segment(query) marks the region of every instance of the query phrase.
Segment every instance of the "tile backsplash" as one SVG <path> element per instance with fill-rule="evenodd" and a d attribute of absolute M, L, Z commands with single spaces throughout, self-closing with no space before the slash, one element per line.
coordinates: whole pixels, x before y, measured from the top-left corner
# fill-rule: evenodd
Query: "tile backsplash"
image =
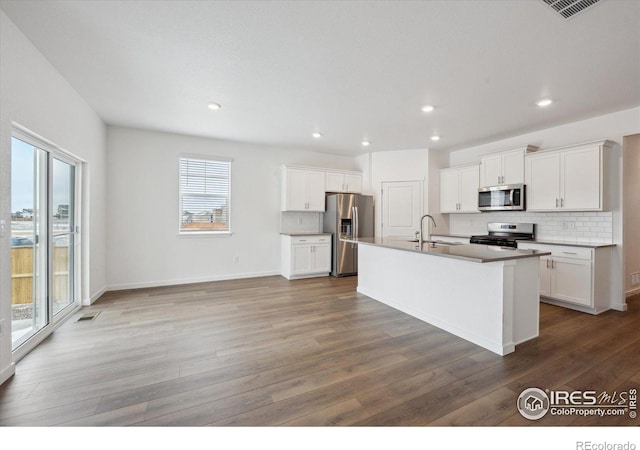
<path fill-rule="evenodd" d="M 560 213 L 552 212 L 546 213 L 524 212 L 491 212 L 476 214 L 451 214 L 449 226 L 451 234 L 459 234 L 470 235 L 487 233 L 487 222 L 523 222 L 536 224 L 536 238 L 541 239 L 557 240 L 569 242 L 602 243 L 613 243 L 612 220 L 612 212 L 586 212 Z"/>
<path fill-rule="evenodd" d="M 319 212 L 294 212 L 286 211 L 280 213 L 280 232 L 290 233 L 295 232 L 322 232 L 323 226 L 323 213 Z"/>

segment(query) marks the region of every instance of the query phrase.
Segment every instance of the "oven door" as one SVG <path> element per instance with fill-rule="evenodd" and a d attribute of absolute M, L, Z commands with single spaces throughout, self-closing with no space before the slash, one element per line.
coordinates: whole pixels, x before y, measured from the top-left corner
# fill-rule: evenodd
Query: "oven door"
<path fill-rule="evenodd" d="M 480 188 L 478 192 L 478 209 L 481 211 L 493 211 L 516 210 L 525 210 L 525 189 L 524 185 L 511 185 L 509 186 L 500 186 Z"/>

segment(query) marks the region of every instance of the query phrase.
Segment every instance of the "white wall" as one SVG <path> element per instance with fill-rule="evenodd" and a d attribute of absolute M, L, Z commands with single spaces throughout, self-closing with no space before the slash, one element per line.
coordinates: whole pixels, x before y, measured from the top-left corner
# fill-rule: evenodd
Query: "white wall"
<path fill-rule="evenodd" d="M 623 136 L 635 133 L 640 129 L 640 107 L 630 109 L 537 131 L 477 146 L 450 152 L 450 166 L 479 162 L 480 155 L 520 147 L 526 145 L 538 146 L 541 150 L 603 139 L 613 140 L 621 145 Z"/>
<path fill-rule="evenodd" d="M 640 292 L 640 285 L 631 285 L 631 274 L 635 272 L 640 272 L 640 239 L 638 239 L 638 230 L 640 230 L 640 134 L 624 137 L 624 178 L 623 182 L 624 190 L 624 241 L 625 263 L 625 288 L 628 295 Z"/>
<path fill-rule="evenodd" d="M 613 307 L 622 310 L 627 308 L 624 298 L 623 247 L 623 230 L 622 177 L 623 171 L 622 144 L 624 136 L 640 132 L 640 107 L 634 108 L 538 131 L 466 149 L 451 152 L 449 162 L 451 166 L 479 162 L 480 155 L 526 145 L 533 145 L 539 147 L 541 151 L 548 149 L 602 139 L 613 141 L 614 145 L 609 151 L 611 155 L 611 164 L 609 173 L 605 175 L 609 183 L 604 188 L 609 195 L 609 200 L 612 225 L 611 230 L 611 241 L 617 245 L 612 262 L 611 271 L 612 289 L 611 294 Z M 449 218 L 452 232 L 459 230 L 470 220 L 468 215 L 453 215 Z M 560 213 L 548 213 L 558 221 L 563 218 L 555 215 Z M 530 213 L 521 213 L 523 218 Z M 492 221 L 489 214 L 486 221 Z"/>
<path fill-rule="evenodd" d="M 375 202 L 375 232 L 376 236 L 381 236 L 381 226 L 382 209 L 380 193 L 383 182 L 402 181 L 423 181 L 423 204 L 422 209 L 425 214 L 432 214 L 438 226 L 433 234 L 448 234 L 448 216 L 439 214 L 439 194 L 440 190 L 439 179 L 439 170 L 449 165 L 449 153 L 427 149 L 414 149 L 409 150 L 384 151 L 367 153 L 356 157 L 356 164 L 359 170 L 363 172 L 363 193 L 374 196 Z M 415 224 L 418 230 L 419 224 Z"/>
<path fill-rule="evenodd" d="M 12 121 L 47 139 L 58 146 L 86 161 L 83 189 L 85 193 L 83 242 L 88 245 L 84 246 L 83 257 L 88 263 L 88 270 L 82 274 L 83 285 L 82 300 L 86 303 L 100 294 L 106 286 L 105 235 L 105 173 L 106 127 L 98 116 L 1 10 L 0 13 L 0 152 L 0 219 L 5 220 L 9 229 L 11 194 L 10 170 Z M 11 293 L 10 270 L 10 233 L 6 232 L 0 239 L 0 320 L 4 322 L 0 336 L 0 383 L 12 373 L 10 325 L 11 317 L 10 301 Z"/>
<path fill-rule="evenodd" d="M 433 231 L 434 234 L 447 234 L 451 232 L 450 227 L 449 214 L 440 214 L 440 169 L 445 168 L 449 166 L 449 152 L 429 150 L 428 185 L 428 199 L 427 210 L 434 218 L 437 224 L 436 230 Z"/>
<path fill-rule="evenodd" d="M 428 149 L 413 149 L 405 150 L 374 152 L 365 157 L 364 155 L 357 158 L 359 169 L 363 171 L 364 184 L 365 192 L 374 196 L 375 218 L 375 236 L 381 236 L 382 209 L 380 192 L 383 182 L 404 181 L 423 181 L 422 210 L 426 212 L 428 205 Z"/>
<path fill-rule="evenodd" d="M 277 274 L 280 267 L 280 249 L 279 172 L 283 163 L 350 170 L 356 169 L 354 158 L 311 152 L 305 152 L 181 135 L 117 127 L 108 127 L 108 134 L 107 252 L 109 288 L 113 289 L 174 284 Z M 229 157 L 233 158 L 232 169 L 232 237 L 178 236 L 178 158 L 181 153 Z M 239 262 L 233 263 L 237 255 Z"/>

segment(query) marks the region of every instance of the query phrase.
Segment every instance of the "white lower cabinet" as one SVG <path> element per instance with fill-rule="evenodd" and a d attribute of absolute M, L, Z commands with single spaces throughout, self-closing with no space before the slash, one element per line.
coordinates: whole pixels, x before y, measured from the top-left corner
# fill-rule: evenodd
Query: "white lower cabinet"
<path fill-rule="evenodd" d="M 592 275 L 591 264 L 591 260 L 584 261 L 577 259 L 554 257 L 542 257 L 540 261 L 540 295 L 557 299 L 585 306 L 591 306 L 591 281 Z"/>
<path fill-rule="evenodd" d="M 327 276 L 331 270 L 331 235 L 315 235 L 295 236 L 281 235 L 281 275 L 288 279 L 305 278 Z"/>
<path fill-rule="evenodd" d="M 528 243 L 521 242 L 517 245 L 519 249 L 530 249 L 548 251 L 553 254 L 540 258 L 540 293 L 542 301 L 594 314 L 610 309 L 609 275 L 611 247 L 576 247 L 568 245 L 552 245 Z"/>

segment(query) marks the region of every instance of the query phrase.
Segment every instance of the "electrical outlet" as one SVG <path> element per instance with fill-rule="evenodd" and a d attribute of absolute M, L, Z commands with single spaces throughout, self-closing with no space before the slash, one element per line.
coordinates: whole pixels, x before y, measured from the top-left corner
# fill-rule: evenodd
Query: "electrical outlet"
<path fill-rule="evenodd" d="M 4 220 L 0 220 L 0 237 L 4 237 L 5 236 L 6 228 L 6 221 Z"/>
<path fill-rule="evenodd" d="M 233 262 L 237 264 L 238 263 L 240 262 L 240 257 L 238 256 L 234 256 L 233 258 Z"/>
<path fill-rule="evenodd" d="M 631 285 L 636 285 L 640 284 L 640 273 L 636 272 L 631 274 Z"/>
<path fill-rule="evenodd" d="M 561 222 L 561 228 L 563 229 L 567 229 L 568 227 L 567 222 Z"/>
<path fill-rule="evenodd" d="M 575 229 L 576 227 L 576 226 L 575 222 L 568 222 L 568 228 L 571 229 Z"/>

